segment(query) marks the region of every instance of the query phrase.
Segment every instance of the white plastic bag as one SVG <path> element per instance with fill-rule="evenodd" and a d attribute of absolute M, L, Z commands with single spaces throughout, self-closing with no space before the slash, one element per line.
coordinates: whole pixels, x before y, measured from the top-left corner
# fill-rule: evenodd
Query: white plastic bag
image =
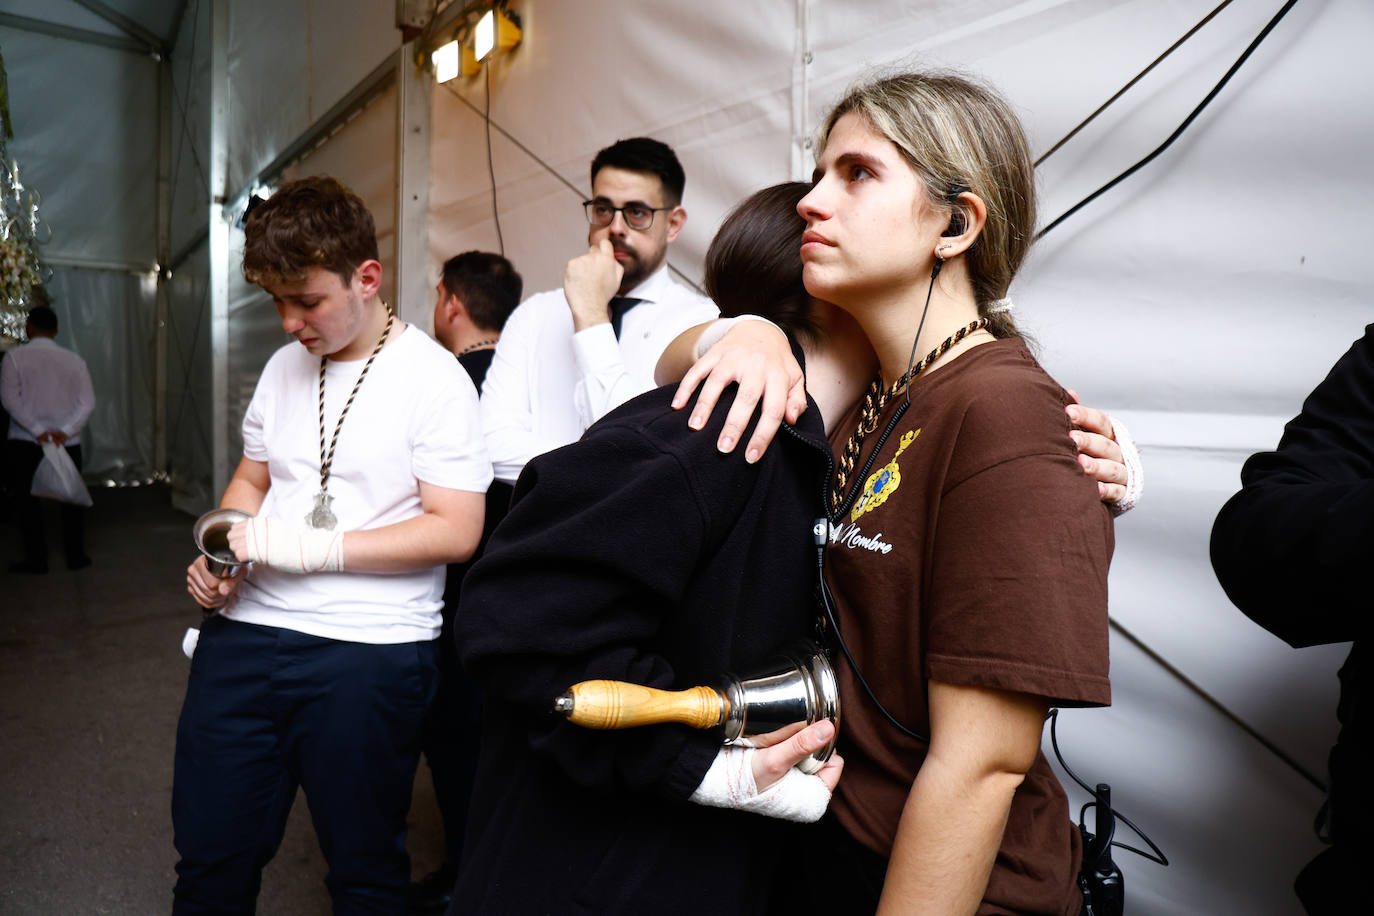
<path fill-rule="evenodd" d="M 31 495 L 88 507 L 92 505 L 91 497 L 74 462 L 63 446 L 50 441 L 42 442 L 44 457 L 34 474 L 31 486 Z"/>

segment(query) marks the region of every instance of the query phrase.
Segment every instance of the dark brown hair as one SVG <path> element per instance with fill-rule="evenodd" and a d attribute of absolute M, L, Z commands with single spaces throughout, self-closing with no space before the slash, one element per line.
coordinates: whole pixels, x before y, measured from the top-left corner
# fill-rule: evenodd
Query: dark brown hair
<path fill-rule="evenodd" d="M 591 165 L 591 179 L 594 185 L 596 175 L 601 169 L 608 166 L 634 172 L 652 174 L 660 180 L 664 194 L 664 205 L 671 207 L 680 205 L 685 185 L 685 173 L 672 148 L 660 141 L 650 138 L 638 137 L 620 140 L 598 152 Z"/>
<path fill-rule="evenodd" d="M 243 273 L 248 281 L 259 286 L 302 280 L 311 267 L 323 268 L 336 274 L 347 287 L 360 263 L 379 258 L 374 220 L 361 198 L 336 179 L 329 176 L 313 176 L 286 183 L 265 202 L 253 209 L 246 222 Z"/>
<path fill-rule="evenodd" d="M 48 334 L 55 335 L 58 331 L 58 319 L 54 310 L 45 305 L 36 305 L 31 308 L 27 315 L 27 324 L 32 326 L 36 330 Z"/>
<path fill-rule="evenodd" d="M 448 259 L 442 267 L 442 282 L 445 292 L 459 298 L 477 328 L 500 332 L 512 312 L 519 303 L 523 287 L 522 279 L 509 260 L 498 254 L 479 251 L 468 251 Z"/>
<path fill-rule="evenodd" d="M 748 313 L 766 317 L 797 338 L 813 343 L 819 333 L 811 315 L 811 299 L 803 284 L 800 244 L 806 225 L 796 210 L 799 202 L 812 188 L 805 182 L 789 182 L 762 189 L 740 203 L 725 219 L 706 252 L 705 289 L 726 318 Z"/>

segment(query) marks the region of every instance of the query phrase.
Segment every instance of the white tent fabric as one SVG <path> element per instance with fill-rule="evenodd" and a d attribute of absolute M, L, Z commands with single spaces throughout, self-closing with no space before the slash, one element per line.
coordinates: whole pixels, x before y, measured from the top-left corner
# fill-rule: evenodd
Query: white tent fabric
<path fill-rule="evenodd" d="M 156 262 L 156 195 L 158 67 L 149 56 L 15 29 L 0 22 L 0 44 L 8 77 L 10 112 L 16 135 L 7 145 L 23 183 L 40 194 L 40 257 L 51 273 L 46 284 L 61 322 L 60 342 L 81 354 L 89 366 L 97 391 L 96 406 L 82 440 L 86 476 L 123 482 L 147 478 L 155 469 L 153 449 L 156 364 L 151 355 L 155 337 L 152 270 Z M 7 0 L 3 12 L 32 18 L 56 12 L 59 25 L 108 33 L 108 23 L 74 3 L 54 7 L 29 0 Z"/>
<path fill-rule="evenodd" d="M 1175 860 L 1167 871 L 1122 853 L 1133 913 L 1299 912 L 1291 878 L 1318 847 L 1310 826 L 1321 792 L 1235 722 L 1246 724 L 1319 779 L 1334 731 L 1335 677 L 1344 646 L 1293 651 L 1246 620 L 1220 594 L 1206 556 L 1210 524 L 1247 454 L 1276 444 L 1281 426 L 1367 320 L 1358 295 L 1371 288 L 1370 263 L 1357 255 L 1369 233 L 1340 214 L 1364 212 L 1374 193 L 1361 157 L 1372 127 L 1356 116 L 1371 79 L 1360 36 L 1369 34 L 1371 10 L 1357 2 L 1301 3 L 1173 149 L 1045 238 L 1014 290 L 1023 324 L 1039 336 L 1046 365 L 1059 379 L 1128 421 L 1145 448 L 1150 485 L 1144 507 L 1120 522 L 1112 580 L 1114 619 L 1158 654 L 1153 660 L 1119 632 L 1113 634 L 1115 706 L 1066 715 L 1064 745 L 1071 765 L 1087 779 L 1112 782 L 1119 803 Z M 955 67 L 994 82 L 1020 109 L 1036 150 L 1045 150 L 1211 9 L 1211 2 L 985 2 L 759 5 L 741 16 L 736 4 L 653 5 L 651 12 L 609 3 L 524 4 L 525 44 L 490 68 L 490 96 L 483 76 L 435 90 L 431 158 L 431 259 L 496 243 L 481 112 L 490 104 L 496 192 L 505 247 L 533 290 L 557 285 L 563 262 L 586 237 L 576 195 L 504 136 L 511 136 L 581 191 L 593 152 L 618 137 L 649 133 L 675 146 L 688 172 L 688 228 L 671 253 L 675 266 L 697 278 L 704 246 L 728 206 L 756 187 L 810 172 L 804 142 L 846 85 L 878 68 Z M 1235 3 L 1041 169 L 1043 223 L 1160 144 L 1208 91 L 1279 6 Z"/>
<path fill-rule="evenodd" d="M 1366 37 L 1374 30 L 1374 9 L 1359 0 L 1303 0 L 1180 139 L 1156 160 L 1055 229 L 1035 249 L 1013 292 L 1021 321 L 1040 341 L 1044 363 L 1059 380 L 1128 422 L 1144 448 L 1149 483 L 1142 507 L 1119 522 L 1112 582 L 1114 707 L 1064 714 L 1060 740 L 1071 765 L 1087 780 L 1111 782 L 1116 800 L 1174 859 L 1166 870 L 1121 853 L 1131 914 L 1300 913 L 1290 879 L 1317 847 L 1310 824 L 1322 794 L 1300 770 L 1324 780 L 1342 645 L 1293 651 L 1246 620 L 1223 598 L 1206 558 L 1210 524 L 1248 454 L 1275 445 L 1283 424 L 1368 321 L 1373 274 L 1363 216 L 1374 203 L 1365 157 L 1374 125 L 1361 115 L 1374 74 Z M 1215 6 L 1215 0 L 874 0 L 865 4 L 806 0 L 769 4 L 514 0 L 525 41 L 483 73 L 433 89 L 429 114 L 429 283 L 443 258 L 464 249 L 504 247 L 533 291 L 558 286 L 564 262 L 584 247 L 587 165 L 597 149 L 618 138 L 648 133 L 675 146 L 686 167 L 688 223 L 669 260 L 685 278 L 699 280 L 703 250 L 726 210 L 752 189 L 811 172 L 810 139 L 828 107 L 852 80 L 885 68 L 954 67 L 991 81 L 1017 105 L 1037 151 L 1043 152 Z M 282 339 L 270 306 L 239 277 L 235 242 L 227 264 L 210 265 L 202 236 L 211 194 L 232 198 L 401 45 L 391 4 L 351 0 L 236 0 L 228 5 L 227 171 L 214 187 L 208 155 L 210 12 L 216 0 L 187 0 L 171 58 L 178 122 L 172 158 L 172 252 L 190 252 L 169 281 L 168 461 L 180 467 L 187 503 L 211 499 L 209 403 L 226 400 L 231 446 L 258 368 Z M 12 144 L 60 236 L 46 252 L 85 261 L 152 266 L 156 240 L 147 218 L 154 195 L 156 69 L 137 55 L 61 43 L 0 26 L 15 112 L 31 130 Z M 1043 224 L 1151 150 L 1176 128 L 1280 6 L 1280 0 L 1235 2 L 1040 168 Z M 395 276 L 397 149 L 396 91 L 388 90 L 287 174 L 333 171 L 361 191 L 379 219 L 387 271 Z M 210 270 L 227 270 L 231 280 L 228 391 L 210 390 L 206 292 Z M 160 30 L 177 21 L 171 0 L 106 0 Z M 110 33 L 109 24 L 70 3 L 65 24 Z M 19 14 L 57 16 L 43 0 L 5 0 Z M 135 289 L 123 313 L 141 316 Z"/>
<path fill-rule="evenodd" d="M 218 503 L 219 493 L 212 492 L 213 443 L 212 414 L 213 393 L 209 368 L 211 361 L 208 313 L 209 259 L 208 246 L 202 244 L 181 263 L 168 282 L 169 308 L 167 322 L 167 468 L 173 488 L 174 505 L 195 515 Z"/>
<path fill-rule="evenodd" d="M 149 57 L 46 35 L 21 32 L 0 23 L 0 37 L 9 78 L 11 112 L 16 134 L 8 149 L 21 165 L 21 180 L 42 194 L 40 214 L 53 230 L 52 239 L 40 249 L 44 259 L 52 263 L 150 270 L 156 262 L 156 213 L 157 111 L 157 64 Z M 91 15 L 74 4 L 64 4 L 86 15 Z M 22 4 L 14 12 L 26 12 Z"/>
<path fill-rule="evenodd" d="M 394 4 L 355 0 L 314 1 L 293 3 L 237 2 L 229 5 L 229 95 L 228 126 L 230 141 L 227 194 L 237 193 L 264 167 L 401 44 L 394 22 Z"/>
<path fill-rule="evenodd" d="M 153 465 L 153 415 L 156 363 L 151 354 L 154 336 L 156 278 L 152 273 L 137 275 L 124 272 L 58 266 L 46 284 L 59 320 L 58 343 L 80 354 L 87 362 L 96 396 L 96 407 L 82 436 L 84 473 L 87 478 L 120 481 L 145 478 Z"/>

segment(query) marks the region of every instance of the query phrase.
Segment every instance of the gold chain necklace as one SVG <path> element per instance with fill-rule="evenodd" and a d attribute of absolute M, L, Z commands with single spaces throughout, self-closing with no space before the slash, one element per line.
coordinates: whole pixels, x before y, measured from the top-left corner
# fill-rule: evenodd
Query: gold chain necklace
<path fill-rule="evenodd" d="M 875 430 L 879 419 L 890 399 L 901 393 L 936 361 L 967 336 L 988 326 L 988 317 L 982 317 L 959 329 L 912 367 L 884 391 L 881 370 L 876 376 L 865 395 L 857 427 L 847 442 L 844 450 L 837 462 L 834 484 L 830 493 L 830 507 L 832 514 L 838 513 L 845 501 L 844 492 L 857 463 L 865 438 Z"/>
<path fill-rule="evenodd" d="M 496 337 L 491 339 L 483 340 L 464 348 L 456 354 L 458 358 L 475 351 L 495 346 L 498 341 Z"/>

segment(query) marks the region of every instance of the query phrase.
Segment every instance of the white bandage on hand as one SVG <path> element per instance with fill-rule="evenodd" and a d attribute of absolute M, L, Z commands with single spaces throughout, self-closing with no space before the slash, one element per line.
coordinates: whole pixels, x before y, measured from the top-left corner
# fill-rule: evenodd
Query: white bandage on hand
<path fill-rule="evenodd" d="M 1124 424 L 1115 417 L 1110 417 L 1113 429 L 1113 437 L 1121 449 L 1123 456 L 1122 461 L 1128 471 L 1124 497 L 1114 503 L 1108 504 L 1114 516 L 1119 516 L 1134 508 L 1143 493 L 1144 479 L 1144 472 L 1139 449 Z"/>
<path fill-rule="evenodd" d="M 279 519 L 259 516 L 248 520 L 246 531 L 246 547 L 249 562 L 264 564 L 279 571 L 298 574 L 321 572 L 337 572 L 343 570 L 343 532 L 329 531 L 300 530 Z"/>
<path fill-rule="evenodd" d="M 763 322 L 778 328 L 777 324 L 762 316 L 746 314 L 734 317 L 719 318 L 706 327 L 699 336 L 695 348 L 694 359 L 700 359 L 708 350 L 722 339 L 734 326 L 744 321 L 756 321 Z"/>
<path fill-rule="evenodd" d="M 779 780 L 762 792 L 757 791 L 752 770 L 752 755 L 758 751 L 752 747 L 727 746 L 721 748 L 701 782 L 688 800 L 697 804 L 747 811 L 771 817 L 805 823 L 815 822 L 824 815 L 832 794 L 818 776 L 805 774 L 793 767 Z"/>

